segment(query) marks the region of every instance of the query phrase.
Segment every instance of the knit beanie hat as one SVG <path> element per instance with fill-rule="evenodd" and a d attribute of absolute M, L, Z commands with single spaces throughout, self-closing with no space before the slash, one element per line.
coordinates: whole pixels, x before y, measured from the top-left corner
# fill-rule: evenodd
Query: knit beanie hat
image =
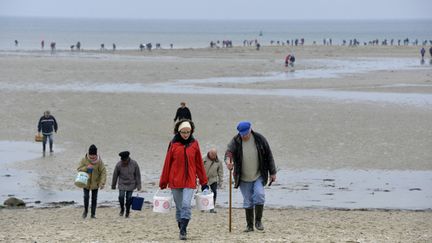
<path fill-rule="evenodd" d="M 191 124 L 187 121 L 185 121 L 181 123 L 178 129 L 178 131 L 179 131 L 184 128 L 190 128 L 191 130 Z"/>
<path fill-rule="evenodd" d="M 122 151 L 124 152 L 120 152 L 119 155 L 120 156 L 122 161 L 124 161 L 128 160 L 130 153 L 129 151 Z"/>
<path fill-rule="evenodd" d="M 97 148 L 93 143 L 89 148 L 88 154 L 91 155 L 97 155 Z"/>

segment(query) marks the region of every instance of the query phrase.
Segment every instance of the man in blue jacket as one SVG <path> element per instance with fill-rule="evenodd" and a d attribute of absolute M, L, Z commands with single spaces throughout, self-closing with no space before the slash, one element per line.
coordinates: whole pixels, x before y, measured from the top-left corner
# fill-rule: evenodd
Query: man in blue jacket
<path fill-rule="evenodd" d="M 53 132 L 57 133 L 58 126 L 56 120 L 50 113 L 50 111 L 45 111 L 43 116 L 39 119 L 38 127 L 38 131 L 39 135 L 42 131 L 43 139 L 43 153 L 45 156 L 46 146 L 47 140 L 49 140 L 50 152 L 51 154 L 53 151 Z"/>

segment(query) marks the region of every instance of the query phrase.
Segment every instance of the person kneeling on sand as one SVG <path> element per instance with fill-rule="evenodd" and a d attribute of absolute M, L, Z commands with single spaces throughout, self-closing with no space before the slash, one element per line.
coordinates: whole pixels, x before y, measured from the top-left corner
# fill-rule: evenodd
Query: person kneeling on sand
<path fill-rule="evenodd" d="M 141 190 L 141 176 L 140 169 L 137 162 L 129 157 L 130 153 L 129 151 L 124 151 L 118 154 L 122 159 L 117 163 L 113 173 L 112 184 L 112 189 L 114 190 L 116 189 L 117 179 L 118 181 L 119 197 L 118 197 L 120 205 L 121 210 L 119 214 L 121 217 L 125 212 L 125 196 L 126 198 L 126 212 L 125 217 L 128 218 L 130 213 L 130 209 L 132 202 L 132 194 L 134 189 Z"/>
<path fill-rule="evenodd" d="M 295 61 L 295 56 L 291 54 L 288 54 L 285 59 L 285 67 L 292 67 L 293 69 Z"/>
<path fill-rule="evenodd" d="M 193 121 L 187 120 L 181 120 L 175 124 L 174 132 L 175 134 L 169 145 L 159 183 L 160 190 L 162 190 L 168 187 L 171 188 L 176 207 L 176 218 L 180 232 L 179 237 L 180 240 L 187 240 L 187 230 L 188 224 L 191 218 L 191 202 L 197 185 L 196 180 L 198 177 L 203 191 L 208 189 L 207 182 L 207 178 L 198 141 L 193 137 L 194 127 Z"/>
<path fill-rule="evenodd" d="M 97 153 L 97 148 L 93 143 L 89 148 L 88 152 L 83 159 L 82 159 L 78 168 L 78 171 L 85 172 L 89 173 L 89 178 L 87 184 L 87 186 L 83 188 L 84 196 L 84 211 L 82 215 L 83 218 L 86 218 L 88 213 L 89 200 L 90 194 L 90 189 L 92 194 L 91 207 L 91 218 L 96 218 L 95 215 L 96 211 L 97 201 L 98 189 L 103 189 L 105 185 L 106 179 L 106 170 L 105 166 L 100 157 Z"/>

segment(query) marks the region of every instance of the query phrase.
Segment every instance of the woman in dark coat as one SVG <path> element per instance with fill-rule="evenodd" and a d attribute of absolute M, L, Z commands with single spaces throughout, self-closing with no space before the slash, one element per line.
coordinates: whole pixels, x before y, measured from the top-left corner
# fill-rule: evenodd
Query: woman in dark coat
<path fill-rule="evenodd" d="M 116 189 L 117 179 L 118 181 L 119 197 L 118 197 L 120 205 L 121 210 L 119 214 L 121 217 L 125 212 L 125 196 L 126 198 L 126 212 L 125 217 L 128 218 L 130 213 L 130 209 L 132 202 L 132 193 L 136 188 L 139 192 L 141 189 L 141 176 L 140 169 L 137 162 L 129 157 L 130 153 L 129 151 L 125 151 L 118 154 L 122 159 L 117 163 L 113 173 L 112 186 L 112 190 Z"/>

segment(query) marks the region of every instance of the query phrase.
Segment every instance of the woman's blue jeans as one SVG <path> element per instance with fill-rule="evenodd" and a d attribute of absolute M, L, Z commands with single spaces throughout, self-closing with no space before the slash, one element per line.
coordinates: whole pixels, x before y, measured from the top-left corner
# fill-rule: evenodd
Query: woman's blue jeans
<path fill-rule="evenodd" d="M 191 203 L 194 192 L 194 189 L 188 188 L 180 188 L 178 189 L 171 189 L 172 191 L 174 201 L 176 205 L 176 219 L 179 223 L 181 219 L 191 219 Z"/>

